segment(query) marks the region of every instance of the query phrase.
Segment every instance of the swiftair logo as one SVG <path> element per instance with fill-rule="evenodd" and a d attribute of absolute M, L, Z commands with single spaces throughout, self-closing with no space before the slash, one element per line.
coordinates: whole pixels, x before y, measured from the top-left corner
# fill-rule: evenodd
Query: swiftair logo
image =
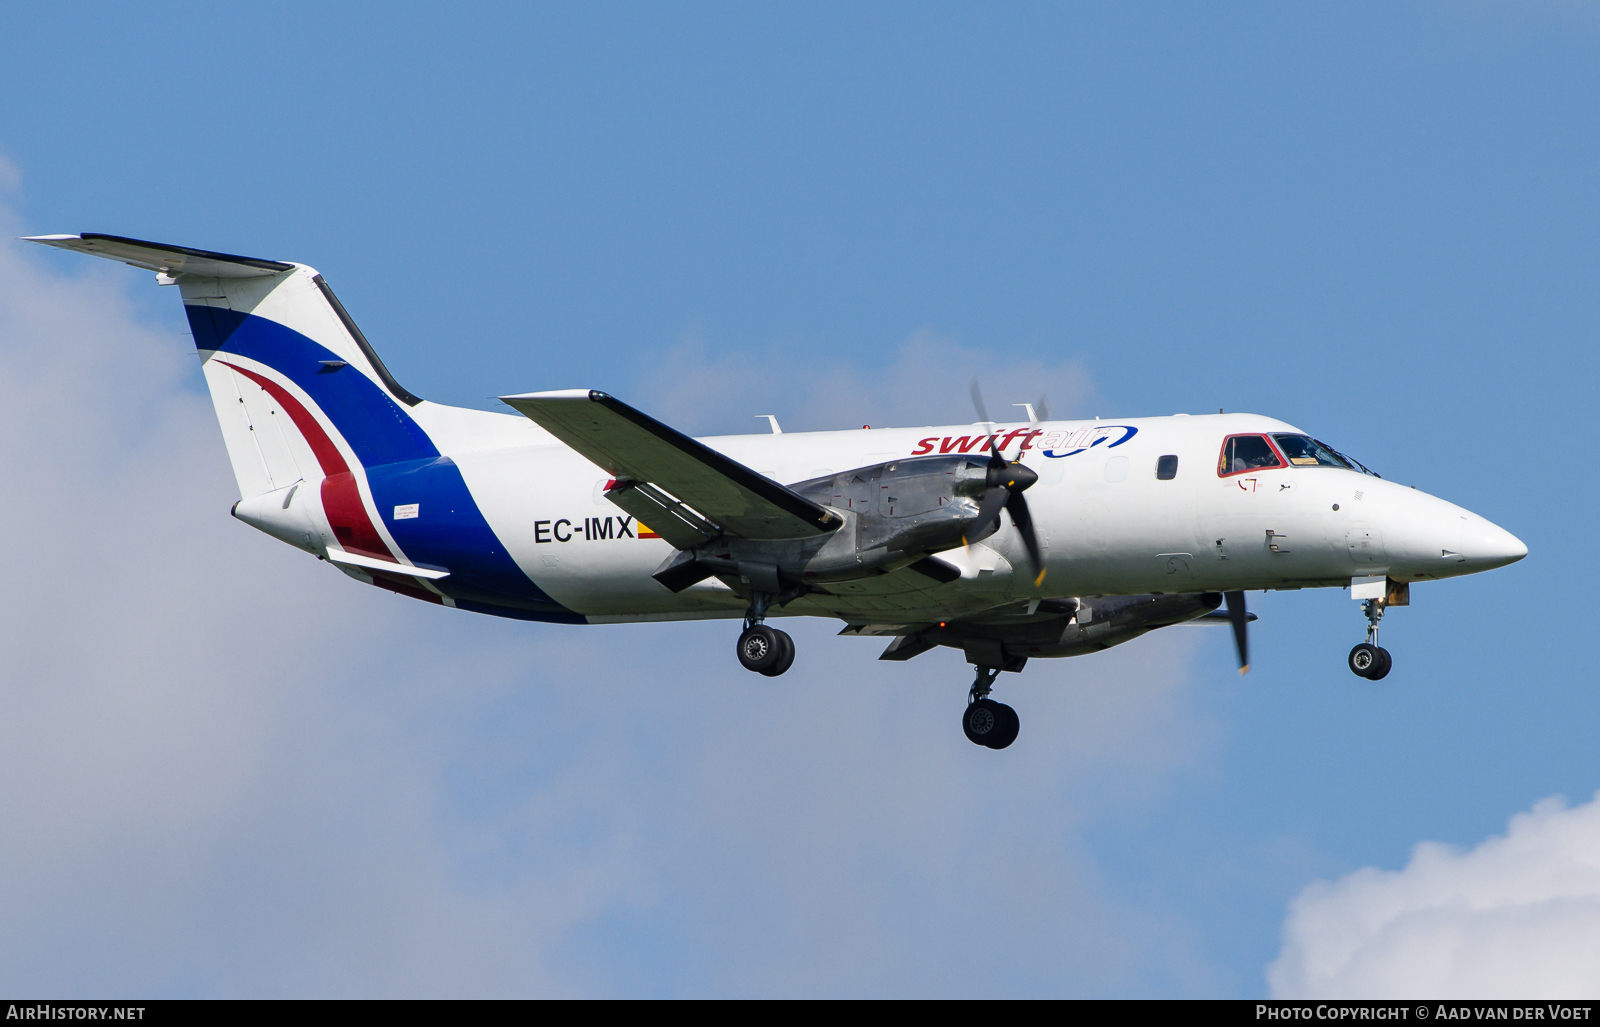
<path fill-rule="evenodd" d="M 1063 458 L 1087 451 L 1096 447 L 1115 448 L 1129 441 L 1139 431 L 1136 427 L 1125 425 L 1095 425 L 1072 430 L 1015 429 L 1004 434 L 922 438 L 910 455 L 988 453 L 991 439 L 1002 453 L 1020 439 L 1019 452 L 1037 448 L 1048 458 Z"/>

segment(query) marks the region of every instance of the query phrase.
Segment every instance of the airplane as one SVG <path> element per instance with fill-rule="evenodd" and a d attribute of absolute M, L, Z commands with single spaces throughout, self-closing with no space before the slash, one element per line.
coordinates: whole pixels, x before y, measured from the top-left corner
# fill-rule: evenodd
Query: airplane
<path fill-rule="evenodd" d="M 977 424 L 787 433 L 768 414 L 770 433 L 693 439 L 599 389 L 532 392 L 500 397 L 515 414 L 428 403 L 399 385 L 320 274 L 309 266 L 99 234 L 32 236 L 28 241 L 124 262 L 178 287 L 241 495 L 232 516 L 371 585 L 445 607 L 530 621 L 586 625 L 742 617 L 735 655 L 745 669 L 774 678 L 795 662 L 794 641 L 770 620 L 807 615 L 843 621 L 842 635 L 890 638 L 879 659 L 902 662 L 941 646 L 959 649 L 976 671 L 962 719 L 969 740 L 997 751 L 1011 745 L 1020 730 L 1016 710 L 989 697 L 1000 672 L 1021 672 L 1029 660 L 1095 653 L 1164 627 L 1190 622 L 1231 624 L 1241 673 L 1249 670 L 1247 591 L 1347 587 L 1367 618 L 1367 638 L 1349 652 L 1348 668 L 1369 681 L 1385 678 L 1394 662 L 1377 635 L 1386 608 L 1409 605 L 1410 585 L 1494 569 L 1524 558 L 1528 548 L 1509 532 L 1461 507 L 1386 479 L 1292 425 L 1253 413 L 1057 421 L 1026 403 L 1027 422 L 990 422 L 974 380 Z"/>

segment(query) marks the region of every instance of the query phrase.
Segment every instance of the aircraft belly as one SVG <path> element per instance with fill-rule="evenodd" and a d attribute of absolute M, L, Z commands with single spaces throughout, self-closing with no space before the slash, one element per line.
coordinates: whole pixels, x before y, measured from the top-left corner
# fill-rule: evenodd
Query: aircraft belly
<path fill-rule="evenodd" d="M 927 623 L 964 618 L 994 607 L 997 602 L 970 595 L 942 597 L 936 601 L 918 601 L 911 597 L 896 599 L 885 597 L 866 599 L 808 596 L 793 603 L 780 613 L 836 618 L 852 623 L 879 623 L 884 622 Z"/>

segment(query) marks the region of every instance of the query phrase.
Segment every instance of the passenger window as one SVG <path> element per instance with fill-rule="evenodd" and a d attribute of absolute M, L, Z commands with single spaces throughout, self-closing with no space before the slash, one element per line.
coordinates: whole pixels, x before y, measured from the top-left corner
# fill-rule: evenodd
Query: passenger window
<path fill-rule="evenodd" d="M 1264 435 L 1238 435 L 1225 439 L 1218 475 L 1223 476 L 1254 470 L 1283 467 L 1283 463 Z"/>
<path fill-rule="evenodd" d="M 1178 455 L 1164 455 L 1159 457 L 1156 469 L 1156 479 L 1161 480 L 1173 480 L 1177 474 L 1178 460 Z"/>

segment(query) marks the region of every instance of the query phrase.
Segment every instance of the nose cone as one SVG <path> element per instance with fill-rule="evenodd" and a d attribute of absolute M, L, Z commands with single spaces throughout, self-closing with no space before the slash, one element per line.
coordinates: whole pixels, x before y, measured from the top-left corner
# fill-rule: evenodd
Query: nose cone
<path fill-rule="evenodd" d="M 1519 561 L 1527 555 L 1528 549 L 1520 539 L 1499 526 L 1478 517 L 1470 517 L 1462 532 L 1462 553 L 1471 569 L 1476 571 L 1493 569 Z"/>
<path fill-rule="evenodd" d="M 1394 515 L 1381 522 L 1392 570 L 1425 578 L 1444 578 L 1490 570 L 1516 562 L 1527 555 L 1527 546 L 1511 533 L 1467 509 L 1410 488 L 1379 492 L 1379 487 L 1369 486 L 1368 501 L 1380 496 Z"/>

